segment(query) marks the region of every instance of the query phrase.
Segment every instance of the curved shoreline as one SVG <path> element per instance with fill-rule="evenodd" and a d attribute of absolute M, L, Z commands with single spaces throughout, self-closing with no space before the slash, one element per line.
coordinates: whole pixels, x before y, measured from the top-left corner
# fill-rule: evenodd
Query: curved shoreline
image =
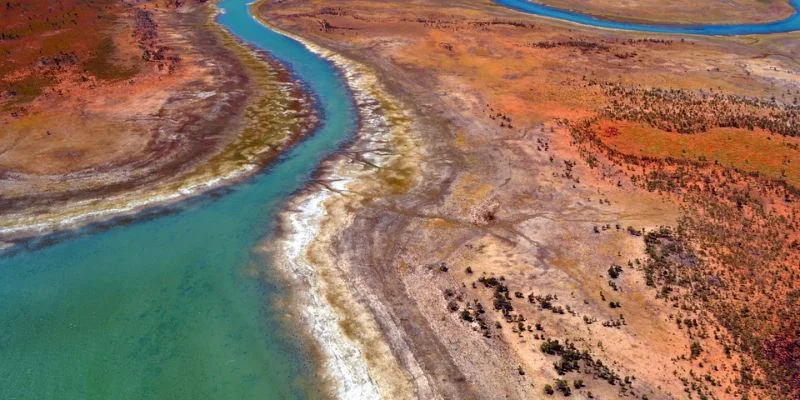
<path fill-rule="evenodd" d="M 556 20 L 597 28 L 657 33 L 702 35 L 721 36 L 736 36 L 756 34 L 786 33 L 800 30 L 800 0 L 789 0 L 790 5 L 795 9 L 794 15 L 782 20 L 765 23 L 719 24 L 648 24 L 630 23 L 559 8 L 549 6 L 525 0 L 493 0 L 497 4 L 521 12 Z"/>
<path fill-rule="evenodd" d="M 216 22 L 221 10 L 212 4 L 208 14 L 208 27 L 219 36 L 223 46 L 236 55 L 255 80 L 273 79 L 272 87 L 264 89 L 247 102 L 246 110 L 250 110 L 270 89 L 279 91 L 287 104 L 280 110 L 267 110 L 273 114 L 282 116 L 283 122 L 270 118 L 281 138 L 265 140 L 257 135 L 248 135 L 246 130 L 265 122 L 260 120 L 263 116 L 249 117 L 241 116 L 243 123 L 235 128 L 239 133 L 207 161 L 182 174 L 176 179 L 166 179 L 152 186 L 106 197 L 91 197 L 59 205 L 44 213 L 28 210 L 3 216 L 4 225 L 0 225 L 0 254 L 5 251 L 29 240 L 78 229 L 95 224 L 103 224 L 150 211 L 174 206 L 204 194 L 242 182 L 252 177 L 303 138 L 318 127 L 320 111 L 311 93 L 306 92 L 301 82 L 296 80 L 289 69 L 259 50 L 248 45 Z M 289 103 L 298 103 L 299 109 L 291 109 Z"/>
<path fill-rule="evenodd" d="M 121 314 L 115 303 L 109 312 L 133 317 L 95 325 L 101 336 L 75 335 L 79 340 L 97 343 L 97 347 L 82 345 L 89 357 L 91 349 L 123 356 L 130 345 L 115 336 L 123 336 L 136 346 L 163 348 L 177 343 L 188 357 L 173 357 L 170 372 L 153 371 L 144 363 L 132 363 L 125 369 L 134 371 L 130 379 L 124 373 L 120 380 L 121 387 L 138 389 L 144 386 L 136 371 L 167 378 L 155 386 L 180 386 L 201 373 L 205 363 L 193 363 L 194 357 L 226 357 L 207 359 L 226 383 L 244 391 L 254 388 L 248 380 L 257 375 L 259 385 L 271 384 L 257 393 L 284 393 L 306 383 L 307 358 L 291 360 L 273 343 L 262 346 L 272 340 L 271 332 L 284 326 L 268 318 L 266 324 L 256 316 L 273 297 L 262 297 L 241 286 L 239 271 L 249 279 L 265 271 L 257 270 L 259 259 L 248 257 L 272 227 L 281 207 L 319 174 L 319 164 L 350 166 L 342 149 L 346 145 L 374 143 L 374 151 L 363 158 L 378 163 L 398 160 L 384 142 L 388 114 L 386 99 L 371 97 L 354 100 L 347 84 L 331 63 L 305 51 L 300 44 L 253 27 L 254 21 L 242 21 L 243 0 L 222 3 L 229 17 L 218 20 L 243 42 L 274 51 L 273 58 L 287 62 L 314 93 L 324 119 L 317 130 L 281 155 L 273 167 L 215 202 L 164 217 L 116 228 L 107 234 L 99 231 L 81 238 L 29 252 L 23 251 L 8 258 L 5 265 L 24 267 L 4 269 L 10 274 L 28 269 L 56 269 L 73 280 L 55 282 L 54 287 L 63 282 L 63 289 L 45 299 L 67 309 L 66 312 L 43 301 L 33 305 L 55 312 L 71 328 L 75 313 L 85 312 L 86 307 L 74 306 L 72 296 L 86 294 L 87 303 L 104 305 L 89 289 L 108 283 L 96 277 L 99 270 L 122 290 L 109 293 L 127 306 Z M 412 396 L 410 377 L 401 371 L 378 329 L 361 329 L 367 326 L 375 327 L 373 318 L 349 292 L 350 282 L 334 281 L 336 269 L 324 277 L 325 292 L 318 296 L 322 306 L 337 312 L 321 326 L 336 334 L 332 339 L 350 344 L 351 353 L 334 353 L 346 368 L 333 371 L 336 376 L 359 376 L 348 392 L 351 398 Z M 169 336 L 155 345 L 138 343 L 137 328 L 159 337 L 161 312 L 150 312 L 151 320 L 141 321 L 141 309 L 167 310 L 170 324 L 180 323 L 180 334 L 197 342 L 179 340 L 181 336 Z M 6 320 L 21 323 L 14 332 L 24 333 L 32 313 L 15 312 Z M 20 283 L 45 284 L 48 276 L 38 271 L 19 278 Z M 269 352 L 275 348 L 275 363 L 284 362 L 285 375 L 273 373 Z M 352 138 L 360 118 L 360 133 L 375 127 L 374 141 L 363 140 L 368 134 Z M 64 351 L 62 363 L 81 362 L 81 366 L 93 367 L 98 364 L 79 360 Z M 62 335 L 55 335 L 53 341 L 37 345 L 49 351 L 62 344 Z M 197 392 L 220 387 L 212 377 L 208 386 L 195 382 Z M 118 371 L 105 368 L 98 376 L 116 378 Z M 228 347 L 230 340 L 248 349 L 244 353 Z M 238 385 L 226 373 L 237 378 L 241 370 L 246 384 Z M 7 279 L 13 290 L 26 290 L 24 285 Z M 28 344 L 28 338 L 19 334 L 12 343 Z M 324 251 L 311 252 L 301 249 L 302 255 L 324 256 Z M 66 375 L 82 372 L 77 366 L 64 369 Z M 362 87 L 370 86 L 370 76 L 363 74 Z M 251 334 L 243 340 L 236 337 L 242 329 Z M 359 119 L 352 101 L 357 101 L 361 111 Z M 329 210 L 339 203 L 331 201 L 323 205 Z M 203 343 L 204 349 L 191 349 L 194 343 Z M 33 353 L 24 360 L 39 363 Z M 285 376 L 303 381 L 273 380 Z M 341 313 L 341 307 L 361 312 Z M 25 295 L 14 298 L 27 305 Z M 49 339 L 50 329 L 39 329 Z M 364 362 L 352 364 L 342 357 Z M 230 308 L 232 298 L 240 309 Z M 372 116 L 364 111 L 381 109 Z M 121 334 L 104 336 L 115 329 Z M 315 257 L 313 273 L 319 273 Z M 60 322 L 45 321 L 46 327 Z M 359 72 L 339 69 L 343 74 Z M 142 297 L 145 307 L 135 302 Z M 259 301 L 251 308 L 250 300 Z M 87 390 L 78 382 L 77 389 Z M 355 296 L 369 296 L 362 291 Z M 174 307 L 178 302 L 187 308 Z"/>
<path fill-rule="evenodd" d="M 373 179 L 370 172 L 361 168 L 344 154 L 352 150 L 371 154 L 369 164 L 389 167 L 401 157 L 387 154 L 386 146 L 400 127 L 391 123 L 386 115 L 385 105 L 395 103 L 378 83 L 376 77 L 366 67 L 304 39 L 269 24 L 250 9 L 251 15 L 266 27 L 301 43 L 310 51 L 329 61 L 341 72 L 351 91 L 359 109 L 360 125 L 351 143 L 323 163 L 317 175 L 315 186 L 296 195 L 289 203 L 279 217 L 279 228 L 273 243 L 264 243 L 264 249 L 273 255 L 272 263 L 294 283 L 290 289 L 295 299 L 292 305 L 299 310 L 306 328 L 324 359 L 324 364 L 318 372 L 331 395 L 341 399 L 415 398 L 419 393 L 432 394 L 422 370 L 411 356 L 399 361 L 375 320 L 380 311 L 375 309 L 376 303 L 370 300 L 370 310 L 364 304 L 370 296 L 369 289 L 352 282 L 355 277 L 347 274 L 348 267 L 333 255 L 328 247 L 333 238 L 350 223 L 351 218 L 346 209 L 354 201 L 363 201 L 365 186 Z"/>

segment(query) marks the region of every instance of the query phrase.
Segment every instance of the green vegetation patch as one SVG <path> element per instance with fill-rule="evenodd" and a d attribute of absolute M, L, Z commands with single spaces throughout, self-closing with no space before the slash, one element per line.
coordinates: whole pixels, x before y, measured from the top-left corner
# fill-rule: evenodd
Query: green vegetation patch
<path fill-rule="evenodd" d="M 32 74 L 20 80 L 10 83 L 4 84 L 3 88 L 10 97 L 10 101 L 3 107 L 6 109 L 10 106 L 20 105 L 28 103 L 32 101 L 43 93 L 44 89 L 54 84 L 55 80 L 51 77 Z"/>
<path fill-rule="evenodd" d="M 105 37 L 100 42 L 95 49 L 93 57 L 88 60 L 84 65 L 84 69 L 99 79 L 106 80 L 122 80 L 132 78 L 138 71 L 137 66 L 129 66 L 121 65 L 116 58 L 117 50 L 115 43 L 111 37 Z"/>

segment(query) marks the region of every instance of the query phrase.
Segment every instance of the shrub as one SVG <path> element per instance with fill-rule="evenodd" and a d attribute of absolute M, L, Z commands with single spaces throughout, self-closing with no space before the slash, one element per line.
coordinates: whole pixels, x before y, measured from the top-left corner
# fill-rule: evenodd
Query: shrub
<path fill-rule="evenodd" d="M 549 384 L 545 384 L 544 389 L 545 394 L 549 395 L 553 395 L 554 394 L 554 390 L 552 386 Z"/>
<path fill-rule="evenodd" d="M 568 396 L 571 394 L 571 390 L 566 380 L 558 379 L 557 378 L 555 382 L 556 384 L 556 389 L 560 391 L 564 396 Z"/>
<path fill-rule="evenodd" d="M 701 354 L 703 350 L 700 344 L 696 341 L 694 341 L 691 345 L 690 352 L 691 350 L 691 358 L 694 359 L 698 357 Z"/>

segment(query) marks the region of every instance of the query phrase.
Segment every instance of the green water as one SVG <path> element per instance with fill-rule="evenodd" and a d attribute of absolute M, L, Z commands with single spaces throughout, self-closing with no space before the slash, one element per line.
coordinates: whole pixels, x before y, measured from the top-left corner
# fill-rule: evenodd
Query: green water
<path fill-rule="evenodd" d="M 306 185 L 320 162 L 346 141 L 356 127 L 356 113 L 342 79 L 331 66 L 295 42 L 269 31 L 250 18 L 244 0 L 225 0 L 219 5 L 227 11 L 218 20 L 239 37 L 270 52 L 290 67 L 316 97 L 325 121 L 312 137 L 298 145 L 262 174 L 229 190 L 184 205 L 171 213 L 102 230 L 88 230 L 70 238 L 33 250 L 26 250 L 0 258 L 0 399 L 281 399 L 304 398 L 313 388 L 312 365 L 294 325 L 287 326 L 272 303 L 282 295 L 273 271 L 253 249 L 272 232 L 277 211 L 291 194 Z"/>

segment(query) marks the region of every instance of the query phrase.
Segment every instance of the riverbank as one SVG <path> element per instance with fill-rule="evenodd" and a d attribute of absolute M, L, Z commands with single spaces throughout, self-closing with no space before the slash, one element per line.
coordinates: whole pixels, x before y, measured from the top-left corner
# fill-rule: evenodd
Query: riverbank
<path fill-rule="evenodd" d="M 131 106 L 124 102 L 119 105 L 104 114 L 96 114 L 98 105 L 79 106 L 98 123 L 121 119 L 139 121 L 130 129 L 118 126 L 119 132 L 106 134 L 126 134 L 130 137 L 142 136 L 136 132 L 151 130 L 155 132 L 143 149 L 130 150 L 124 157 L 75 169 L 28 172 L 9 167 L 2 183 L 4 193 L 0 218 L 0 243 L 7 247 L 30 238 L 76 229 L 89 224 L 102 224 L 147 210 L 175 204 L 197 195 L 230 185 L 250 177 L 319 125 L 314 101 L 286 68 L 263 53 L 244 45 L 217 26 L 214 4 L 190 4 L 175 12 L 165 11 L 152 13 L 150 17 L 164 36 L 170 36 L 157 43 L 168 46 L 183 57 L 173 73 L 163 77 L 158 75 L 137 77 L 146 87 L 148 80 L 162 80 L 159 94 L 150 94 L 151 98 Z M 50 113 L 34 102 L 21 122 L 12 122 L 6 134 L 13 134 L 15 125 L 32 118 L 42 119 Z M 64 98 L 45 98 L 36 101 L 56 103 L 55 113 L 66 111 L 75 94 Z M 95 94 L 98 103 L 113 104 L 119 101 L 111 88 Z M 70 132 L 65 132 L 66 138 L 60 146 L 75 147 L 80 139 Z M 4 161 L 16 153 L 4 151 Z M 71 129 L 68 123 L 59 125 L 59 129 Z M 127 91 L 142 91 L 136 84 Z M 35 129 L 52 128 L 41 123 Z M 100 148 L 75 152 L 104 151 Z M 77 131 L 92 129 L 82 125 Z M 53 152 L 66 153 L 56 147 Z"/>
<path fill-rule="evenodd" d="M 182 202 L 178 211 L 99 229 L 88 229 L 64 239 L 0 256 L 0 298 L 6 307 L 0 308 L 0 321 L 9 328 L 0 337 L 4 361 L 0 368 L 5 383 L 0 388 L 1 398 L 50 398 L 56 392 L 60 397 L 92 400 L 160 398 L 301 399 L 312 398 L 322 390 L 312 375 L 315 358 L 293 326 L 285 324 L 287 308 L 281 306 L 288 296 L 274 268 L 265 268 L 265 258 L 252 250 L 272 232 L 285 202 L 309 183 L 321 162 L 349 142 L 357 128 L 358 116 L 348 89 L 334 67 L 296 42 L 261 26 L 248 15 L 245 0 L 223 0 L 216 4 L 223 12 L 216 21 L 241 40 L 267 52 L 290 68 L 309 93 L 314 93 L 320 122 L 313 135 L 307 135 L 276 158 L 275 162 L 248 180 L 199 201 Z"/>
<path fill-rule="evenodd" d="M 264 244 L 263 250 L 272 255 L 272 264 L 287 275 L 292 297 L 291 305 L 303 319 L 300 328 L 309 330 L 309 337 L 320 351 L 321 363 L 317 374 L 327 386 L 328 396 L 344 399 L 375 399 L 436 398 L 413 356 L 403 353 L 409 350 L 402 337 L 385 337 L 383 327 L 390 323 L 381 303 L 376 301 L 373 290 L 352 277 L 352 267 L 328 246 L 350 222 L 349 211 L 374 198 L 408 190 L 418 178 L 421 159 L 420 149 L 414 138 L 409 117 L 378 82 L 373 72 L 364 66 L 270 25 L 270 28 L 297 40 L 312 52 L 329 61 L 339 69 L 353 94 L 359 113 L 359 128 L 352 142 L 337 155 L 325 161 L 311 186 L 290 201 L 280 219 L 280 229 L 277 237 Z M 258 3 L 250 8 L 257 13 Z"/>
<path fill-rule="evenodd" d="M 364 122 L 354 143 L 339 156 L 326 163 L 314 187 L 294 199 L 281 219 L 282 237 L 266 247 L 279 265 L 290 274 L 290 281 L 299 282 L 292 290 L 300 294 L 296 304 L 323 353 L 321 374 L 331 382 L 331 393 L 338 398 L 453 398 L 497 397 L 517 392 L 519 383 L 514 376 L 494 377 L 492 384 L 465 380 L 480 375 L 490 376 L 512 353 L 504 346 L 490 348 L 475 342 L 484 352 L 486 359 L 476 360 L 461 353 L 466 343 L 444 345 L 442 339 L 458 333 L 449 329 L 443 332 L 432 326 L 427 305 L 406 290 L 423 291 L 427 297 L 438 297 L 440 287 L 409 287 L 408 278 L 420 279 L 397 269 L 394 245 L 387 241 L 385 249 L 373 242 L 391 239 L 374 233 L 384 228 L 372 225 L 364 226 L 362 218 L 414 218 L 412 208 L 425 208 L 428 202 L 438 203 L 440 188 L 457 175 L 452 164 L 460 156 L 445 142 L 431 140 L 438 135 L 447 135 L 444 120 L 419 113 L 419 108 L 406 106 L 414 97 L 396 84 L 406 76 L 381 74 L 297 36 L 290 35 L 331 60 L 344 72 L 358 101 Z M 358 246 L 368 238 L 369 247 Z M 391 96 L 384 85 L 391 85 Z M 414 204 L 398 204 L 407 200 Z M 375 380 L 375 385 L 364 384 Z"/>

